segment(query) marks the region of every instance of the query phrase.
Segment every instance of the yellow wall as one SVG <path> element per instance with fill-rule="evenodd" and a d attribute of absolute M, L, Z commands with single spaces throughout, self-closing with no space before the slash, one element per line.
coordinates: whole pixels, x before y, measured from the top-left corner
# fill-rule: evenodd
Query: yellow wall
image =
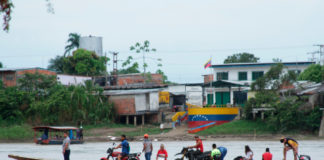
<path fill-rule="evenodd" d="M 160 92 L 159 93 L 159 104 L 169 104 L 170 100 L 170 93 L 166 91 L 162 91 Z"/>

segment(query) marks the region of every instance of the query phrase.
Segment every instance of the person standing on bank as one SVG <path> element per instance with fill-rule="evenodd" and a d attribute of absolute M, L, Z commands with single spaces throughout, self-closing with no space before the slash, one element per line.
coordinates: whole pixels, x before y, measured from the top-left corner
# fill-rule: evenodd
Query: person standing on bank
<path fill-rule="evenodd" d="M 142 151 L 145 152 L 145 159 L 147 160 L 151 160 L 152 151 L 153 151 L 152 141 L 147 138 L 149 138 L 148 134 L 144 134 L 143 149 Z"/>
<path fill-rule="evenodd" d="M 70 160 L 70 139 L 67 132 L 64 132 L 64 137 L 63 144 L 62 149 L 63 147 L 63 152 L 64 160 Z"/>

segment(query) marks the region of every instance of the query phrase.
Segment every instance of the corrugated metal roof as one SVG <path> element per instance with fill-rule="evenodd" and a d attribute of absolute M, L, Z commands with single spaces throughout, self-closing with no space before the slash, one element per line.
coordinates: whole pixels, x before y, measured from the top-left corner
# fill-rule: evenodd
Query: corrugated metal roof
<path fill-rule="evenodd" d="M 0 71 L 13 71 L 28 70 L 36 69 L 43 70 L 47 70 L 49 69 L 46 69 L 38 67 L 25 68 L 21 67 L 23 68 L 0 68 Z M 49 71 L 55 72 L 56 71 L 49 70 Z"/>
<path fill-rule="evenodd" d="M 270 62 L 265 62 L 263 63 L 235 63 L 223 64 L 219 64 L 213 65 L 210 67 L 215 68 L 219 68 L 236 67 L 243 67 L 260 66 L 270 66 L 278 63 Z M 300 61 L 298 62 L 282 62 L 282 64 L 286 66 L 293 65 L 306 65 L 315 64 L 315 62 L 304 61 Z"/>

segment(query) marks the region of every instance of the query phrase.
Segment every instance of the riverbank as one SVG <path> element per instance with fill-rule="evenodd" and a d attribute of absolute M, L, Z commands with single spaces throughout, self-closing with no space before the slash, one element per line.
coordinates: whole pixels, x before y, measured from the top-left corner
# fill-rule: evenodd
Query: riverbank
<path fill-rule="evenodd" d="M 293 137 L 299 140 L 311 140 L 324 139 L 324 138 L 320 138 L 315 134 L 299 131 L 298 130 L 284 133 L 277 133 L 270 128 L 267 128 L 263 121 L 253 121 L 239 120 L 217 126 L 215 126 L 195 134 L 188 134 L 188 129 L 186 125 L 183 125 L 174 129 L 166 129 L 161 132 L 161 131 L 158 125 L 149 125 L 133 127 L 133 125 L 113 124 L 87 125 L 83 126 L 84 130 L 84 140 L 87 142 L 95 142 L 118 141 L 120 135 L 125 133 L 130 141 L 141 141 L 145 133 L 149 134 L 152 139 L 156 141 L 192 141 L 194 136 L 195 135 L 199 135 L 203 140 L 220 141 L 228 141 L 232 140 L 241 141 L 248 141 L 252 140 L 257 141 L 262 141 L 277 140 L 284 136 L 288 136 Z M 34 134 L 31 125 L 16 125 L 8 127 L 0 127 L 0 142 L 33 142 L 33 138 Z"/>

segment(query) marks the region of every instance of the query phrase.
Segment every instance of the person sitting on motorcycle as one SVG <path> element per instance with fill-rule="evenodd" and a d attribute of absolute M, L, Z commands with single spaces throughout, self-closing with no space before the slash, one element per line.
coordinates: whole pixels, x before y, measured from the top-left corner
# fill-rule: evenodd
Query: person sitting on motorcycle
<path fill-rule="evenodd" d="M 295 140 L 291 138 L 284 138 L 284 137 L 280 139 L 280 142 L 284 144 L 284 150 L 283 152 L 284 156 L 284 160 L 286 160 L 286 156 L 287 150 L 288 152 L 291 148 L 293 150 L 294 156 L 294 160 L 297 160 L 298 150 L 298 142 Z"/>
<path fill-rule="evenodd" d="M 196 148 L 197 150 L 196 151 L 192 153 L 194 157 L 195 156 L 199 155 L 203 153 L 203 145 L 202 141 L 199 137 L 199 136 L 196 135 L 195 137 L 196 143 L 196 145 L 192 146 L 188 146 L 188 148 Z"/>
<path fill-rule="evenodd" d="M 211 158 L 211 160 L 220 160 L 221 156 L 221 153 L 219 149 L 218 149 L 216 144 L 212 144 L 212 148 L 213 148 L 211 152 L 211 156 L 210 154 Z"/>
<path fill-rule="evenodd" d="M 122 142 L 117 146 L 113 148 L 115 149 L 122 148 L 122 152 L 118 155 L 118 160 L 120 160 L 125 157 L 129 155 L 129 151 L 130 149 L 128 141 L 126 139 L 126 135 L 121 135 L 121 140 Z"/>
<path fill-rule="evenodd" d="M 168 154 L 166 150 L 165 149 L 163 144 L 161 144 L 160 147 L 160 149 L 157 154 L 156 160 L 158 160 L 159 157 L 164 158 L 166 160 L 167 160 L 168 156 Z"/>

